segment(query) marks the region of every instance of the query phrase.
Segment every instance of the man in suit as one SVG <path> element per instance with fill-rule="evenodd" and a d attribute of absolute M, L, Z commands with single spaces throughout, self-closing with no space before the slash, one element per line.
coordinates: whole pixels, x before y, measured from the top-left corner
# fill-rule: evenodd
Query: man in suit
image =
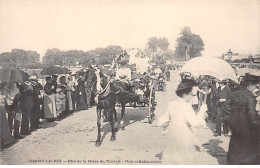
<path fill-rule="evenodd" d="M 227 112 L 226 108 L 224 108 L 228 106 L 226 105 L 231 102 L 231 98 L 232 94 L 231 89 L 227 86 L 228 80 L 223 80 L 219 82 L 218 92 L 217 109 L 217 114 L 216 118 L 217 122 L 216 127 L 216 134 L 215 132 L 214 136 L 221 136 L 221 127 L 223 123 L 223 128 L 224 136 L 228 136 L 228 126 L 224 120 L 223 120 L 225 115 Z"/>

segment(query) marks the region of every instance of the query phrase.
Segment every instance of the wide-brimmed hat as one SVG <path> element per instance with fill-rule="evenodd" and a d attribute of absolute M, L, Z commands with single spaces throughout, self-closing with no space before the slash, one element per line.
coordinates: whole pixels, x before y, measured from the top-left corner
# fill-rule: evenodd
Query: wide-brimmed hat
<path fill-rule="evenodd" d="M 256 74 L 249 72 L 247 73 L 246 73 L 244 78 L 243 79 L 244 82 L 246 82 L 259 83 L 260 81 L 260 75 L 258 74 Z"/>
<path fill-rule="evenodd" d="M 193 79 L 183 79 L 178 86 L 176 90 L 177 91 L 184 90 L 190 88 L 192 88 L 194 86 L 198 86 L 198 83 Z"/>

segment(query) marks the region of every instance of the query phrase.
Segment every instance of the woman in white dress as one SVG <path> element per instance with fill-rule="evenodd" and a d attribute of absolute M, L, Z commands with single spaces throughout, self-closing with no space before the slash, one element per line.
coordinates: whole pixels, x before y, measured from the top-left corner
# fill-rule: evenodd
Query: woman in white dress
<path fill-rule="evenodd" d="M 44 99 L 44 115 L 47 120 L 52 121 L 57 117 L 56 105 L 55 100 L 55 94 L 56 90 L 52 80 L 50 76 L 46 77 L 46 82 L 47 82 L 44 87 L 44 94 L 45 92 Z"/>
<path fill-rule="evenodd" d="M 197 84 L 195 80 L 189 79 L 183 79 L 177 88 L 176 93 L 179 98 L 169 103 L 166 113 L 162 116 L 159 119 L 158 125 L 164 128 L 164 134 L 167 134 L 167 142 L 165 150 L 163 152 L 163 164 L 197 164 L 195 149 L 193 142 L 193 133 L 192 131 L 193 127 L 202 127 L 206 126 L 205 119 L 205 113 L 207 109 L 206 105 L 202 105 L 199 112 L 196 114 L 192 107 L 192 100 L 194 95 L 197 94 Z"/>

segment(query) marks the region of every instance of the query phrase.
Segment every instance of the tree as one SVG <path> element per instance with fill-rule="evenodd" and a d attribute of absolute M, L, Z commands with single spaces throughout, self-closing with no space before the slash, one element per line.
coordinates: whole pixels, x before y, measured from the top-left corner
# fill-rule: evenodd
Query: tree
<path fill-rule="evenodd" d="M 43 58 L 43 63 L 45 66 L 56 65 L 62 65 L 62 61 L 63 61 L 62 57 L 63 53 L 62 51 L 56 48 L 52 48 L 54 49 L 48 49 L 45 54 Z"/>
<path fill-rule="evenodd" d="M 84 67 L 84 66 L 88 66 L 89 64 L 94 62 L 99 65 L 108 64 L 112 63 L 114 57 L 119 54 L 123 52 L 123 51 L 122 47 L 114 45 L 111 45 L 105 48 L 97 48 L 94 50 L 90 50 L 85 52 L 81 50 L 74 50 L 62 51 L 56 48 L 50 49 L 47 50 L 44 57 L 43 58 L 43 64 L 46 66 L 52 65 L 69 66 L 73 66 L 77 64 L 78 63 Z"/>
<path fill-rule="evenodd" d="M 26 68 L 31 64 L 38 63 L 40 58 L 40 55 L 35 51 L 28 50 L 30 51 L 28 51 L 20 49 L 14 49 L 10 52 L 5 52 L 1 54 L 0 55 L 0 65 L 4 67 L 6 66 L 11 67 L 19 67 Z"/>
<path fill-rule="evenodd" d="M 163 37 L 159 38 L 155 37 L 152 37 L 148 39 L 148 43 L 147 44 L 148 48 L 145 51 L 146 55 L 150 56 L 153 59 L 151 60 L 157 64 L 160 64 L 168 60 L 174 59 L 173 58 L 173 52 L 169 48 L 170 43 L 169 43 L 167 38 Z"/>
<path fill-rule="evenodd" d="M 195 34 L 192 34 L 190 29 L 189 27 L 185 27 L 180 34 L 182 35 L 176 40 L 177 44 L 174 54 L 176 61 L 182 61 L 186 60 L 190 58 L 201 56 L 201 51 L 205 50 L 204 49 L 204 44 L 200 36 Z M 188 54 L 189 58 L 185 58 Z"/>
<path fill-rule="evenodd" d="M 148 48 L 149 49 L 150 49 L 154 52 L 155 52 L 159 49 L 165 51 L 168 49 L 169 44 L 168 39 L 167 40 L 164 36 L 163 38 L 152 37 L 148 39 L 148 44 L 147 42 Z"/>

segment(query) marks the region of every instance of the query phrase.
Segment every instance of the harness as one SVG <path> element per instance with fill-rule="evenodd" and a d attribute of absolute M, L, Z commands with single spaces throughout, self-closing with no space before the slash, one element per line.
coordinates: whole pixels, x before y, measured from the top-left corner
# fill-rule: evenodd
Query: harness
<path fill-rule="evenodd" d="M 111 92 L 112 94 L 110 86 L 111 84 L 111 82 L 109 81 L 105 88 L 99 91 L 97 89 L 97 92 L 98 98 L 102 98 L 100 99 L 107 97 Z"/>

